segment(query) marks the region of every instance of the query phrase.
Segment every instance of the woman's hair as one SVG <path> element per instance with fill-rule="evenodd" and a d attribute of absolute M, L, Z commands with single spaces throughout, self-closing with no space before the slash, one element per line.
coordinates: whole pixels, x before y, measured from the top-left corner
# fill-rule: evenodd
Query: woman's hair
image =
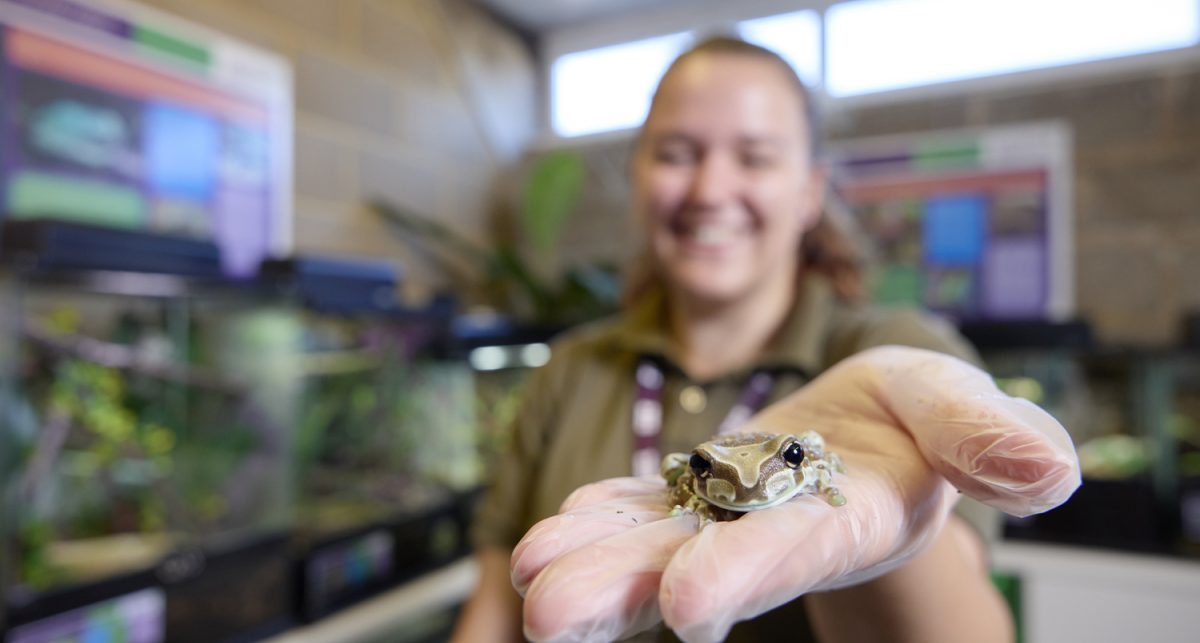
<path fill-rule="evenodd" d="M 800 250 L 802 271 L 813 271 L 826 275 L 840 299 L 851 303 L 865 299 L 866 263 L 865 247 L 851 212 L 831 191 L 827 190 L 824 208 L 816 223 L 804 233 Z M 803 121 L 809 144 L 809 153 L 812 160 L 817 161 L 821 152 L 820 121 L 813 95 L 788 62 L 771 50 L 728 36 L 715 36 L 707 38 L 686 51 L 673 61 L 660 81 L 651 103 L 652 112 L 667 78 L 690 58 L 705 54 L 752 57 L 776 66 L 800 97 L 803 111 L 799 116 Z M 627 307 L 650 290 L 660 278 L 647 251 L 643 251 L 626 274 L 623 302 Z"/>

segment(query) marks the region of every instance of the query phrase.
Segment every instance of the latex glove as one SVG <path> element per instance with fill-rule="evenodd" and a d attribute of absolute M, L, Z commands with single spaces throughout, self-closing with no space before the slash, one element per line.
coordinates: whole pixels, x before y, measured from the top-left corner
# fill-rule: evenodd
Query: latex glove
<path fill-rule="evenodd" d="M 816 429 L 843 459 L 849 472 L 834 477 L 848 503 L 835 509 L 814 496 L 802 496 L 774 508 L 749 513 L 734 521 L 711 524 L 698 532 L 695 516 L 669 517 L 662 480 L 619 478 L 583 487 L 566 500 L 559 514 L 535 525 L 513 551 L 513 584 L 524 595 L 525 634 L 535 640 L 611 640 L 634 634 L 662 620 L 686 641 L 723 639 L 734 622 L 746 620 L 807 593 L 861 583 L 890 571 L 920 552 L 938 533 L 961 491 L 1009 513 L 1022 516 L 1051 509 L 1066 500 L 1080 483 L 1078 462 L 1069 435 L 1050 415 L 1028 402 L 1002 394 L 987 374 L 961 360 L 920 349 L 884 347 L 863 352 L 840 363 L 799 391 L 757 414 L 742 430 L 787 433 Z"/>

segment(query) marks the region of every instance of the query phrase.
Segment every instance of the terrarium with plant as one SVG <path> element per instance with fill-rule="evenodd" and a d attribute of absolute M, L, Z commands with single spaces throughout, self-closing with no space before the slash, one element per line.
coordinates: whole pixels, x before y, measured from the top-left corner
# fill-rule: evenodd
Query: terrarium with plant
<path fill-rule="evenodd" d="M 188 297 L 114 296 L 78 288 L 36 283 L 8 290 L 5 341 L 10 348 L 10 384 L 5 391 L 0 442 L 5 447 L 7 520 L 6 551 L 14 563 L 9 581 L 19 591 L 34 592 L 91 581 L 156 565 L 170 552 L 285 527 L 290 519 L 289 413 L 277 405 L 269 371 L 280 364 L 260 338 L 287 334 L 288 315 L 271 311 L 250 300 L 211 301 Z"/>

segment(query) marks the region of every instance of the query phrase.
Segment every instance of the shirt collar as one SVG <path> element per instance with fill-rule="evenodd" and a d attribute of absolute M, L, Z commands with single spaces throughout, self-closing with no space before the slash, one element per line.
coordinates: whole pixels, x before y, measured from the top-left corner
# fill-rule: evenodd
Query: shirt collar
<path fill-rule="evenodd" d="M 809 274 L 802 279 L 795 304 L 777 333 L 761 354 L 747 369 L 786 369 L 799 370 L 811 375 L 819 372 L 826 341 L 831 330 L 831 321 L 837 302 L 828 280 L 816 275 Z M 655 288 L 642 297 L 630 308 L 617 328 L 615 338 L 621 348 L 642 355 L 662 358 L 672 364 L 678 364 L 678 357 L 668 334 L 665 296 L 660 288 Z"/>

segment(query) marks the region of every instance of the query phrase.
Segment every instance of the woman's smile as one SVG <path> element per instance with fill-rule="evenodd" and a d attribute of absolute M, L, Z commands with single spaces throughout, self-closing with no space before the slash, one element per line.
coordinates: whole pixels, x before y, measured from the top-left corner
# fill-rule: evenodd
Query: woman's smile
<path fill-rule="evenodd" d="M 753 227 L 749 222 L 721 221 L 703 221 L 689 222 L 683 221 L 671 226 L 671 231 L 680 244 L 682 251 L 687 254 L 705 256 L 719 256 L 736 250 L 738 246 L 752 239 Z"/>

